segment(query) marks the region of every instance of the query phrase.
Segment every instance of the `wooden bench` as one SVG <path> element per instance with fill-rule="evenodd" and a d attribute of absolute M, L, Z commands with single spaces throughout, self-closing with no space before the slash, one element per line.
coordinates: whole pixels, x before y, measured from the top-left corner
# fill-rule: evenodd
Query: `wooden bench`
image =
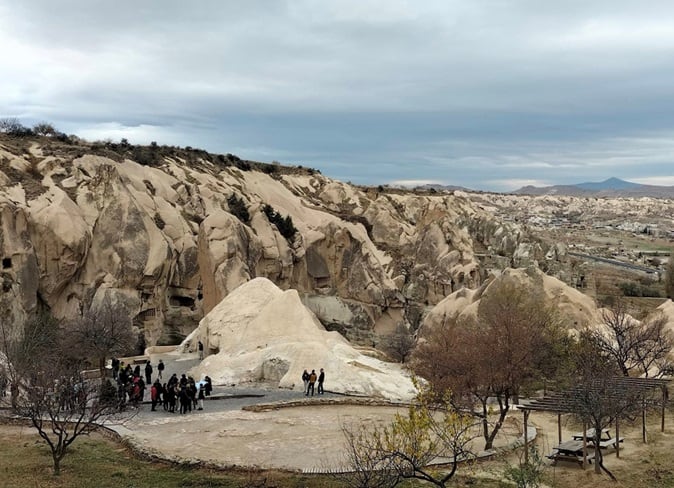
<path fill-rule="evenodd" d="M 578 455 L 579 454 L 561 453 L 557 451 L 552 453 L 546 457 L 550 459 L 555 463 L 560 460 L 567 461 L 576 462 L 582 466 L 583 462 L 583 458 L 582 454 Z M 588 451 L 586 458 L 590 465 L 596 454 L 592 451 Z"/>
<path fill-rule="evenodd" d="M 619 439 L 612 438 L 612 439 L 601 440 L 599 443 L 599 447 L 603 449 L 611 447 L 615 448 L 617 444 L 617 443 L 621 443 L 624 442 L 624 437 L 620 437 Z"/>

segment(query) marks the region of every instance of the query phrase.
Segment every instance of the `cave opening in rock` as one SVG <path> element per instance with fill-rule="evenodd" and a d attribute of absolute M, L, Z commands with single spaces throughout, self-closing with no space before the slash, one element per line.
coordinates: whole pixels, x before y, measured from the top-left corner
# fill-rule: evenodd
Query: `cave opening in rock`
<path fill-rule="evenodd" d="M 183 296 L 176 296 L 170 296 L 169 302 L 171 306 L 186 307 L 194 307 L 195 302 L 194 298 Z"/>
<path fill-rule="evenodd" d="M 7 269 L 12 268 L 12 261 L 10 257 L 4 257 L 6 258 L 2 258 L 2 267 L 3 269 Z"/>

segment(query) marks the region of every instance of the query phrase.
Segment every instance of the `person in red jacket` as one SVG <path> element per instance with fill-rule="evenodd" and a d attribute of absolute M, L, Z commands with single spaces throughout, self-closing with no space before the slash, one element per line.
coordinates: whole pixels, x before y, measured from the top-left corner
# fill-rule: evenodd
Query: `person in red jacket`
<path fill-rule="evenodd" d="M 157 379 L 153 385 L 152 383 L 151 392 L 151 406 L 152 404 L 151 410 L 154 411 L 159 400 L 159 394 L 161 387 L 161 385 Z"/>

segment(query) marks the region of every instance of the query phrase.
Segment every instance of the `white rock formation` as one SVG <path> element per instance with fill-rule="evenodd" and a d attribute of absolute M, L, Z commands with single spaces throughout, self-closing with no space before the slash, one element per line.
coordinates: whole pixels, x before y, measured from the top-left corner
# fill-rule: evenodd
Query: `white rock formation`
<path fill-rule="evenodd" d="M 189 372 L 195 377 L 211 376 L 215 384 L 236 384 L 261 382 L 276 384 L 280 387 L 303 391 L 303 383 L 301 379 L 303 371 L 324 368 L 326 373 L 325 389 L 334 392 L 380 397 L 396 400 L 407 400 L 413 398 L 415 389 L 408 373 L 398 365 L 384 362 L 359 353 L 339 333 L 326 331 L 312 312 L 303 305 L 296 290 L 283 291 L 266 278 L 255 278 L 234 290 L 203 318 L 198 327 L 183 343 L 183 349 L 193 349 L 199 339 L 203 342 L 207 356 L 199 365 Z"/>
<path fill-rule="evenodd" d="M 674 302 L 670 299 L 661 304 L 656 310 L 660 312 L 667 318 L 666 328 L 671 331 L 672 334 L 674 334 Z"/>
<path fill-rule="evenodd" d="M 422 327 L 432 327 L 442 322 L 444 318 L 456 315 L 463 316 L 476 316 L 481 298 L 490 293 L 491 286 L 498 286 L 499 282 L 507 280 L 520 284 L 525 284 L 544 291 L 547 298 L 558 307 L 564 324 L 570 329 L 581 329 L 601 322 L 600 314 L 592 298 L 565 284 L 559 280 L 545 274 L 537 268 L 519 268 L 515 269 L 509 268 L 479 289 L 474 290 L 462 289 L 448 296 L 434 307 L 428 314 Z"/>

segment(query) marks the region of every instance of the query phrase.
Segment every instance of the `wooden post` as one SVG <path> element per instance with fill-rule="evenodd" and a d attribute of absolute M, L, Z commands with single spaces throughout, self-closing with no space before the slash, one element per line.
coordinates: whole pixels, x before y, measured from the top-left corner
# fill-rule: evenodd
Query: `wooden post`
<path fill-rule="evenodd" d="M 662 386 L 662 395 L 661 416 L 661 432 L 665 432 L 665 417 L 666 407 L 667 397 L 666 386 Z"/>
<path fill-rule="evenodd" d="M 643 443 L 647 443 L 646 418 L 646 415 L 645 402 L 646 401 L 642 400 L 642 439 Z"/>
<path fill-rule="evenodd" d="M 615 443 L 616 457 L 619 458 L 620 456 L 620 441 L 619 443 L 620 435 L 619 424 L 619 420 L 620 419 L 616 418 L 616 425 L 615 423 L 616 429 L 616 445 Z"/>
<path fill-rule="evenodd" d="M 528 445 L 528 421 L 529 413 L 531 413 L 527 410 L 523 410 L 524 414 L 524 425 L 523 429 L 524 435 L 524 447 L 525 451 L 524 455 L 525 465 L 528 465 L 529 460 Z"/>
<path fill-rule="evenodd" d="M 561 444 L 562 440 L 561 418 L 561 414 L 559 412 L 557 416 L 558 424 L 558 444 Z"/>
<path fill-rule="evenodd" d="M 583 433 L 582 448 L 583 456 L 582 469 L 586 469 L 588 463 L 587 460 L 587 423 L 584 419 L 583 424 Z"/>

